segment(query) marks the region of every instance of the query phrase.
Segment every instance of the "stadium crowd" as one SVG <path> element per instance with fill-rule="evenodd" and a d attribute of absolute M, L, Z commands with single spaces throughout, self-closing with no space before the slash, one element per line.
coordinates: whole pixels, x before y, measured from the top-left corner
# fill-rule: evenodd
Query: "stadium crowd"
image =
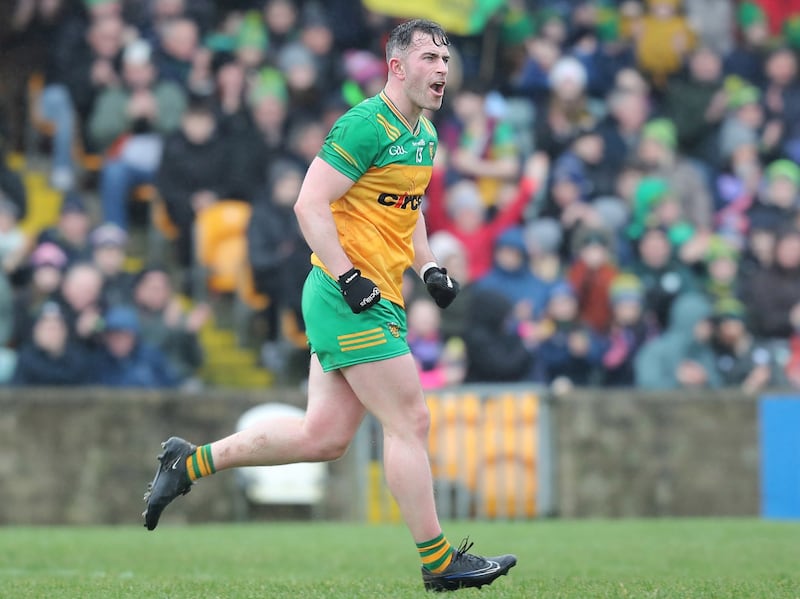
<path fill-rule="evenodd" d="M 424 209 L 434 252 L 463 290 L 446 312 L 435 307 L 412 272 L 407 278 L 408 340 L 427 389 L 465 382 L 529 381 L 564 391 L 574 385 L 633 386 L 647 389 L 800 386 L 800 77 L 800 2 L 767 0 L 506 0 L 478 33 L 451 35 L 453 57 L 445 108 L 432 116 L 440 143 Z M 298 301 L 310 255 L 291 210 L 304 174 L 335 118 L 385 84 L 384 38 L 399 17 L 369 10 L 357 1 L 265 0 L 17 0 L 3 34 L 3 74 L 5 110 L 4 152 L 15 151 L 19 136 L 18 94 L 33 71 L 45 73 L 36 108 L 51 126 L 50 184 L 64 195 L 57 224 L 28 240 L 18 226 L 25 212 L 25 190 L 16 172 L 0 167 L 0 342 L 0 379 L 10 384 L 99 384 L 153 387 L 192 382 L 204 358 L 197 334 L 212 310 L 201 300 L 186 308 L 183 285 L 164 264 L 148 264 L 137 273 L 125 270 L 132 191 L 144 182 L 155 186 L 177 231 L 176 262 L 181 273 L 192 267 L 194 216 L 219 200 L 237 198 L 253 206 L 246 240 L 256 289 L 269 297 L 267 349 L 281 347 L 280 312 L 289 311 L 302 323 Z M 94 180 L 76 161 L 76 145 L 103 158 Z"/>

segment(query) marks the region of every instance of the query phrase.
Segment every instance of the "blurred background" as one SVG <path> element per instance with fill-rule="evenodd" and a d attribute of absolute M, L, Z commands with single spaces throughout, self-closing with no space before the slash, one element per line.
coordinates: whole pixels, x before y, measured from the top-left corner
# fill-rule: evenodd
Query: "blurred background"
<path fill-rule="evenodd" d="M 306 169 L 338 115 L 381 90 L 386 80 L 385 39 L 396 23 L 415 16 L 436 19 L 449 31 L 452 57 L 444 107 L 430 116 L 439 131 L 439 148 L 424 207 L 433 252 L 464 289 L 450 309 L 439 312 L 411 271 L 404 287 L 411 345 L 432 412 L 431 451 L 441 510 L 453 517 L 731 515 L 800 516 L 800 444 L 794 432 L 800 424 L 800 85 L 800 0 L 482 0 L 389 2 L 384 0 L 1 0 L 0 42 L 0 523 L 131 522 L 158 443 L 173 432 L 201 443 L 229 433 L 261 409 L 303 409 L 308 352 L 299 298 L 310 255 L 291 211 Z M 218 490 L 175 510 L 185 520 L 291 515 L 396 521 L 397 511 L 382 484 L 376 423 L 367 420 L 347 459 L 328 467 L 246 471 L 207 482 Z"/>

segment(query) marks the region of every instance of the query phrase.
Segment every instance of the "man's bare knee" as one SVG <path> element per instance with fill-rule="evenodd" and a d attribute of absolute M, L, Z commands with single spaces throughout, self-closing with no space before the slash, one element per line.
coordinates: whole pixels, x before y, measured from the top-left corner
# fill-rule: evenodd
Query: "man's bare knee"
<path fill-rule="evenodd" d="M 337 460 L 345 454 L 350 444 L 350 438 L 333 437 L 327 438 L 323 436 L 319 436 L 309 440 L 308 451 L 308 461 L 317 461 L 321 462 Z"/>

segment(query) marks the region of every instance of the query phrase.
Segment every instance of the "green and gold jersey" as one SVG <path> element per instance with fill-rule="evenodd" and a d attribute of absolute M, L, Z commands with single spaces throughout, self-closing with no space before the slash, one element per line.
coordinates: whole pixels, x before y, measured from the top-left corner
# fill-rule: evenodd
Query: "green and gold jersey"
<path fill-rule="evenodd" d="M 414 256 L 412 238 L 421 205 L 421 200 L 429 182 L 438 141 L 436 132 L 431 122 L 423 116 L 413 128 L 385 94 L 381 93 L 353 107 L 334 124 L 318 155 L 335 169 L 355 182 L 344 196 L 332 203 L 331 207 L 340 242 L 349 258 L 362 274 L 374 281 L 381 291 L 383 298 L 403 306 L 401 288 L 403 272 L 412 264 Z M 325 268 L 317 256 L 312 254 L 312 263 Z"/>

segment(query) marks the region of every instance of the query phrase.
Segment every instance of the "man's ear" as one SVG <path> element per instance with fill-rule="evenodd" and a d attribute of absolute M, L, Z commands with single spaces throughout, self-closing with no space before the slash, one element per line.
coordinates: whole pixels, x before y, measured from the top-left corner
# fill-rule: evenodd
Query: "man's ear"
<path fill-rule="evenodd" d="M 401 80 L 405 78 L 405 71 L 404 66 L 401 60 L 397 58 L 390 58 L 388 65 L 389 71 L 396 77 Z"/>

